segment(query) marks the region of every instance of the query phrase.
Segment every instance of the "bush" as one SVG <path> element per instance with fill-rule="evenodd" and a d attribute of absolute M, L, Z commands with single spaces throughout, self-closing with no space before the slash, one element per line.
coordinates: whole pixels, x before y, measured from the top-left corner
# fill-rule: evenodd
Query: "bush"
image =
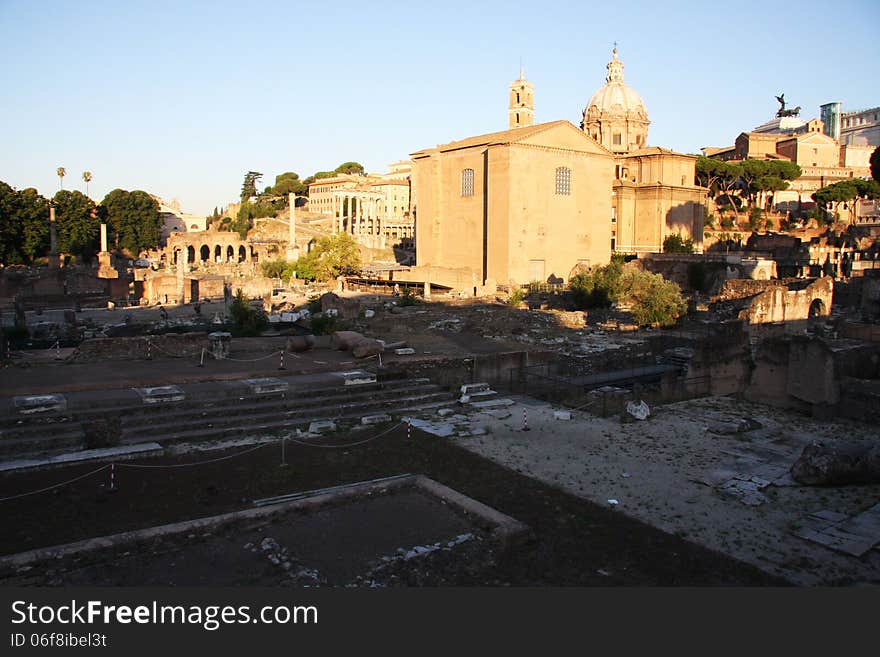
<path fill-rule="evenodd" d="M 671 234 L 664 239 L 663 246 L 663 253 L 694 253 L 693 241 L 692 238 L 683 239 L 680 234 Z"/>
<path fill-rule="evenodd" d="M 261 270 L 264 277 L 281 279 L 285 283 L 289 282 L 294 273 L 295 263 L 290 263 L 283 259 L 267 261 L 261 262 Z"/>
<path fill-rule="evenodd" d="M 596 307 L 610 307 L 612 303 L 620 299 L 622 289 L 621 282 L 623 271 L 623 262 L 619 259 L 612 259 L 611 263 L 588 274 L 579 274 L 571 278 L 570 285 L 575 305 L 580 309 L 584 309 Z"/>
<path fill-rule="evenodd" d="M 314 315 L 318 314 L 322 312 L 322 308 L 321 301 L 320 297 L 315 297 L 309 299 L 306 306 L 310 314 Z"/>
<path fill-rule="evenodd" d="M 312 316 L 310 322 L 311 330 L 314 335 L 324 335 L 331 334 L 337 331 L 346 329 L 347 325 L 335 316 L 321 313 Z"/>
<path fill-rule="evenodd" d="M 230 306 L 230 313 L 232 317 L 233 327 L 233 332 L 238 336 L 254 336 L 258 335 L 265 329 L 268 324 L 268 319 L 263 311 L 253 308 L 245 297 L 242 290 L 239 288 L 233 301 Z"/>
<path fill-rule="evenodd" d="M 734 227 L 734 222 L 732 218 L 725 216 L 721 221 L 721 227 L 724 229 L 730 229 Z"/>
<path fill-rule="evenodd" d="M 414 293 L 410 287 L 405 287 L 401 297 L 398 303 L 399 306 L 410 306 L 417 305 L 423 301 Z"/>
<path fill-rule="evenodd" d="M 686 308 L 679 286 L 666 280 L 660 275 L 633 269 L 625 269 L 620 261 L 613 261 L 608 266 L 598 268 L 590 274 L 580 274 L 571 279 L 570 286 L 576 306 L 580 309 L 595 307 L 609 307 L 613 302 L 622 301 L 630 305 L 632 313 L 637 323 L 641 325 L 672 325 L 685 312 Z"/>
<path fill-rule="evenodd" d="M 519 306 L 525 299 L 525 294 L 522 288 L 517 287 L 511 291 L 508 297 L 507 301 L 508 305 L 515 308 Z"/>
<path fill-rule="evenodd" d="M 757 230 L 763 224 L 763 220 L 764 212 L 761 208 L 757 207 L 753 207 L 749 212 L 748 225 L 749 229 L 753 231 Z"/>
<path fill-rule="evenodd" d="M 293 266 L 298 278 L 308 280 L 330 280 L 342 274 L 358 271 L 361 266 L 361 258 L 359 246 L 348 233 L 340 233 L 335 235 L 320 238 L 317 243 L 311 251 L 297 260 Z"/>
<path fill-rule="evenodd" d="M 686 304 L 682 297 L 679 286 L 670 281 L 666 281 L 661 275 L 634 270 L 627 273 L 628 292 L 627 297 L 631 305 L 631 311 L 638 325 L 655 325 L 666 326 L 673 325 L 686 311 Z"/>

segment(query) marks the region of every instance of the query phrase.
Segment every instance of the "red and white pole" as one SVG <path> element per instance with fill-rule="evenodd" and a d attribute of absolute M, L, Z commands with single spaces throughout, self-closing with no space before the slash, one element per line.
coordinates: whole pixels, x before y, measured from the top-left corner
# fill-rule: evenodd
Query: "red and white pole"
<path fill-rule="evenodd" d="M 527 410 L 523 407 L 523 423 L 522 430 L 524 431 L 528 431 L 530 430 L 528 424 L 527 414 Z"/>

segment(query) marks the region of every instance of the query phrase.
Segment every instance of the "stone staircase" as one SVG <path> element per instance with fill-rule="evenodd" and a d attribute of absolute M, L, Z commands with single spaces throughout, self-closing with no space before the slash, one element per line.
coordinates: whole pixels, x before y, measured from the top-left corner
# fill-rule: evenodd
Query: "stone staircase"
<path fill-rule="evenodd" d="M 454 403 L 456 395 L 424 378 L 414 379 L 373 380 L 339 376 L 338 382 L 301 384 L 281 378 L 218 382 L 185 386 L 166 386 L 119 391 L 114 395 L 95 395 L 93 401 L 83 397 L 77 401 L 23 412 L 21 403 L 9 404 L 6 413 L 0 413 L 0 462 L 37 457 L 47 457 L 107 445 L 107 436 L 102 436 L 98 446 L 89 438 L 97 425 L 112 432 L 112 444 L 120 446 L 156 443 L 164 445 L 181 442 L 195 442 L 265 434 L 298 428 L 307 429 L 311 422 L 322 420 L 359 422 L 363 416 L 384 413 L 394 416 L 432 410 Z"/>

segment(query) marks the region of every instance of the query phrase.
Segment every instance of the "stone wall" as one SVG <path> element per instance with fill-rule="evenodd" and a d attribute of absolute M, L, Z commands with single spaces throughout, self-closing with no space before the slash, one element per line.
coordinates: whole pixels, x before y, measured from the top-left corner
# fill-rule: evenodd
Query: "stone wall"
<path fill-rule="evenodd" d="M 208 348 L 207 332 L 180 334 L 169 334 L 150 336 L 87 339 L 81 343 L 74 362 L 97 362 L 111 360 L 130 360 L 146 358 L 148 351 L 147 342 L 152 343 L 151 356 L 157 359 L 176 356 L 197 357 L 203 348 Z"/>
<path fill-rule="evenodd" d="M 382 371 L 382 376 L 395 377 L 404 376 L 413 378 L 424 377 L 431 379 L 435 383 L 455 388 L 465 383 L 485 382 L 501 388 L 518 385 L 522 368 L 544 364 L 556 358 L 557 354 L 547 351 L 518 351 L 476 355 L 465 357 L 439 357 L 385 362 Z"/>

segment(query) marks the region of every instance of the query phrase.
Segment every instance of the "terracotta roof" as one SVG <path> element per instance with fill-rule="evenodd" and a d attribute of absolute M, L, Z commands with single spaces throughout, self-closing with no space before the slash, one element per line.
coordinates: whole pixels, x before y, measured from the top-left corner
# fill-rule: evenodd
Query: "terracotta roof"
<path fill-rule="evenodd" d="M 677 152 L 666 148 L 655 146 L 649 146 L 620 155 L 623 157 L 632 156 L 657 155 L 661 154 L 668 155 L 672 155 L 682 157 L 687 157 L 696 158 L 697 156 Z"/>
<path fill-rule="evenodd" d="M 559 120 L 513 129 L 480 135 L 439 145 L 434 148 L 423 149 L 411 154 L 411 157 L 424 156 L 432 152 L 443 152 L 481 146 L 514 143 L 541 133 L 552 128 L 564 125 L 568 125 L 579 132 L 582 132 L 567 120 Z M 585 133 L 585 137 L 589 138 Z"/>

